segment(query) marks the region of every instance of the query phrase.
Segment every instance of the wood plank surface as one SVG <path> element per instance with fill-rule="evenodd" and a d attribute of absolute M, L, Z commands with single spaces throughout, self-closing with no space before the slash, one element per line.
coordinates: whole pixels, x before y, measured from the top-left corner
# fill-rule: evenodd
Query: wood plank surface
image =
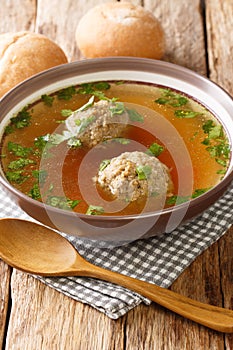
<path fill-rule="evenodd" d="M 5 347 L 8 350 L 44 350 L 114 350 L 197 350 L 233 350 L 233 337 L 209 330 L 174 314 L 155 304 L 149 306 L 141 305 L 116 321 L 112 320 L 89 306 L 75 301 L 51 289 L 30 276 L 15 270 L 11 277 L 11 271 L 4 263 L 0 261 L 0 346 L 4 339 L 4 331 L 11 286 L 12 303 Z M 233 37 L 225 33 L 231 33 L 233 13 L 233 1 L 207 0 L 204 12 L 203 1 L 171 0 L 162 1 L 156 0 L 135 1 L 130 2 L 137 4 L 142 4 L 159 18 L 164 28 L 166 39 L 166 53 L 164 59 L 187 67 L 205 75 L 209 72 L 212 79 L 233 94 L 232 67 Z M 63 0 L 37 0 L 9 0 L 1 3 L 0 20 L 0 32 L 26 30 L 34 30 L 44 34 L 58 43 L 66 53 L 71 62 L 82 57 L 74 41 L 75 28 L 82 15 L 92 6 L 112 0 Z M 213 245 L 194 261 L 173 284 L 172 289 L 180 293 L 207 303 L 233 308 L 232 286 L 233 254 L 233 226 L 218 242 Z M 208 67 L 206 64 L 205 47 L 208 47 Z M 205 36 L 205 22 L 207 31 Z"/>

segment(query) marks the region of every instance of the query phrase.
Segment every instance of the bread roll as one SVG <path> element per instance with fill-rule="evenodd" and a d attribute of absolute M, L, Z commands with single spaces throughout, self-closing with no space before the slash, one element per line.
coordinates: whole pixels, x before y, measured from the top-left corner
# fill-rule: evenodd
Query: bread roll
<path fill-rule="evenodd" d="M 37 73 L 60 64 L 67 63 L 67 59 L 64 53 L 60 47 L 44 35 L 24 31 L 22 32 L 0 34 L 0 97 L 20 82 Z"/>
<path fill-rule="evenodd" d="M 116 2 L 112 3 L 108 3 L 97 6 L 88 11 L 81 19 L 76 29 L 76 41 L 79 48 L 82 53 L 86 58 L 90 58 L 112 56 L 132 56 L 159 59 L 163 56 L 164 50 L 164 34 L 161 25 L 152 13 L 140 6 L 136 6 L 127 2 Z"/>

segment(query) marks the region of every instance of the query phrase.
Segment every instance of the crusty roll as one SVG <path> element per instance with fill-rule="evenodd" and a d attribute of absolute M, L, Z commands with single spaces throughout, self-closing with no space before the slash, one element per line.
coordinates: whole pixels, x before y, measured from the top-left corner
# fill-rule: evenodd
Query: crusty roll
<path fill-rule="evenodd" d="M 31 32 L 23 31 L 21 32 L 0 34 L 0 97 L 20 82 L 37 73 L 47 69 L 67 62 L 66 56 L 60 47 L 46 36 Z"/>
<path fill-rule="evenodd" d="M 79 48 L 84 57 L 89 58 L 112 56 L 132 56 L 159 59 L 163 56 L 164 50 L 164 34 L 161 26 L 159 22 L 152 13 L 140 6 L 136 6 L 127 2 L 115 2 L 111 3 L 106 3 L 95 7 L 88 11 L 81 19 L 76 28 L 76 41 Z"/>

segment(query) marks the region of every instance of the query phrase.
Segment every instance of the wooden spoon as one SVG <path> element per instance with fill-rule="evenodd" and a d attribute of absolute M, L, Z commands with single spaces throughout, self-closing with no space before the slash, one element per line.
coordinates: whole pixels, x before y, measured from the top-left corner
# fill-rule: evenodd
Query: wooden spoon
<path fill-rule="evenodd" d="M 43 226 L 27 221 L 16 219 L 0 219 L 0 258 L 13 267 L 29 273 L 47 276 L 85 276 L 100 279 L 121 285 L 142 295 L 174 312 L 198 323 L 218 331 L 229 333 L 233 331 L 233 311 L 199 302 L 183 296 L 164 288 L 101 268 L 90 263 L 81 257 L 70 243 L 64 238 L 55 232 Z"/>

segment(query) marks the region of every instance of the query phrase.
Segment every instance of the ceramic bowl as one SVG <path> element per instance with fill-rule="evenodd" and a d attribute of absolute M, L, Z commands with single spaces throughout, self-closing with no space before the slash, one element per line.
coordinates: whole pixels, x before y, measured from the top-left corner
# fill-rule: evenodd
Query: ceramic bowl
<path fill-rule="evenodd" d="M 181 91 L 197 100 L 213 113 L 223 126 L 229 139 L 231 147 L 233 143 L 233 100 L 224 90 L 206 78 L 194 72 L 183 67 L 166 62 L 147 59 L 124 57 L 100 58 L 99 59 L 78 61 L 56 67 L 35 76 L 20 84 L 3 97 L 0 103 L 1 117 L 1 135 L 13 114 L 20 110 L 26 105 L 36 100 L 43 94 L 48 94 L 68 86 L 92 81 L 111 80 L 126 80 L 160 85 Z M 94 240 L 112 242 L 123 242 L 170 232 L 180 225 L 186 223 L 204 211 L 217 200 L 226 190 L 233 178 L 233 160 L 231 156 L 229 168 L 222 181 L 206 193 L 188 202 L 166 209 L 137 215 L 123 216 L 94 216 L 76 213 L 52 207 L 28 197 L 13 187 L 7 180 L 1 170 L 0 183 L 13 200 L 29 215 L 43 224 L 50 226 L 68 234 Z"/>

